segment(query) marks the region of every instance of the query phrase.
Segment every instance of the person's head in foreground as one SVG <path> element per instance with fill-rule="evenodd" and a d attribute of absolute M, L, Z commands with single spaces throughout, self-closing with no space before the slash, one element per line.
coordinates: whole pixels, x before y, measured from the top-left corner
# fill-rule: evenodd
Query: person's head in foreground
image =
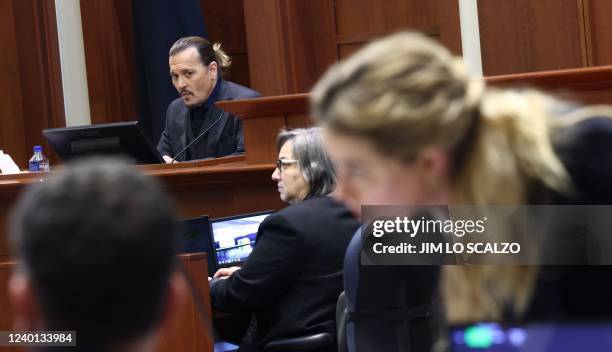
<path fill-rule="evenodd" d="M 151 177 L 141 174 L 125 163 L 108 159 L 92 159 L 72 164 L 38 184 L 29 187 L 19 201 L 11 216 L 11 238 L 20 267 L 12 276 L 9 289 L 16 313 L 15 328 L 27 330 L 76 330 L 77 349 L 99 351 L 154 350 L 159 328 L 177 302 L 178 294 L 175 272 L 176 225 L 173 207 L 158 185 Z"/>
<path fill-rule="evenodd" d="M 554 99 L 534 91 L 509 91 L 486 89 L 483 81 L 469 77 L 461 60 L 433 40 L 416 33 L 399 33 L 370 44 L 351 57 L 332 67 L 316 85 L 312 94 L 312 114 L 324 128 L 325 143 L 336 166 L 338 181 L 336 193 L 358 215 L 361 205 L 463 204 L 481 206 L 493 204 L 526 204 L 532 200 L 534 188 L 562 192 L 572 188 L 567 171 L 554 152 L 551 137 L 554 131 L 551 110 L 559 107 Z M 442 289 L 446 318 L 452 322 L 499 319 L 505 310 L 519 317 L 528 305 L 536 273 L 535 267 L 499 266 L 446 266 L 442 272 Z"/>
<path fill-rule="evenodd" d="M 271 176 L 278 186 L 278 191 L 282 200 L 289 203 L 295 203 L 310 198 L 325 196 L 333 191 L 335 183 L 335 169 L 323 147 L 321 129 L 317 127 L 305 129 L 282 130 L 277 137 L 277 145 L 278 153 L 277 167 Z"/>
<path fill-rule="evenodd" d="M 210 96 L 221 75 L 222 70 L 230 67 L 231 61 L 229 57 L 221 48 L 219 43 L 214 44 L 203 38 L 195 36 L 181 38 L 174 43 L 169 52 L 169 66 L 171 79 L 173 84 L 186 106 L 191 107 L 201 106 Z"/>

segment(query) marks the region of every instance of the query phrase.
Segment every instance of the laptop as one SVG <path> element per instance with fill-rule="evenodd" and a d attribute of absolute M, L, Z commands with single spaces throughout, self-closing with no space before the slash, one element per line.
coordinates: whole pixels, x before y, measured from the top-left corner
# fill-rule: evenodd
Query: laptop
<path fill-rule="evenodd" d="M 211 230 L 216 269 L 225 267 L 238 266 L 246 260 L 252 251 L 255 243 L 259 225 L 274 211 L 270 210 L 269 211 L 259 212 L 215 219 L 211 220 Z"/>
<path fill-rule="evenodd" d="M 210 221 L 208 216 L 205 215 L 197 217 L 184 220 L 180 222 L 181 237 L 180 244 L 179 253 L 194 253 L 203 252 L 207 253 L 208 275 L 212 277 L 216 271 L 216 266 L 214 257 L 211 233 Z"/>
<path fill-rule="evenodd" d="M 496 352 L 556 352 L 597 351 L 612 351 L 612 322 L 595 322 L 591 323 L 579 322 L 540 322 L 517 326 L 507 326 L 494 323 L 482 323 L 451 329 L 451 352 L 473 352 L 477 351 Z"/>

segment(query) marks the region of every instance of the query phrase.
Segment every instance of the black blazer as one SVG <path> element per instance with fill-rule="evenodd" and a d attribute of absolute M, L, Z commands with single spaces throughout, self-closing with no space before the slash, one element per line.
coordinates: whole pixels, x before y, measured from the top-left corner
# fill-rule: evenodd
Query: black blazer
<path fill-rule="evenodd" d="M 612 283 L 609 279 L 612 275 L 612 267 L 603 265 L 599 266 L 569 265 L 565 266 L 545 266 L 541 267 L 531 303 L 528 308 L 524 320 L 608 320 L 612 319 Z M 594 117 L 579 122 L 555 136 L 555 151 L 566 168 L 571 178 L 575 192 L 568 195 L 553 194 L 551 204 L 586 205 L 612 205 L 612 117 Z M 553 234 L 554 245 L 560 246 L 556 236 L 563 235 L 563 230 Z M 571 228 L 568 233 L 573 237 L 578 233 Z M 577 262 L 581 263 L 585 258 L 577 256 Z M 576 246 L 575 251 L 579 251 L 581 247 Z"/>
<path fill-rule="evenodd" d="M 215 309 L 231 312 L 249 311 L 254 313 L 257 324 L 255 331 L 247 333 L 241 347 L 241 351 L 261 351 L 266 343 L 277 338 L 294 337 L 323 332 L 330 332 L 335 339 L 335 308 L 337 299 L 343 288 L 342 271 L 344 254 L 352 235 L 359 225 L 346 208 L 328 197 L 307 200 L 290 206 L 268 217 L 260 226 L 255 247 L 242 268 L 227 279 L 213 280 L 210 288 L 212 305 Z"/>
<path fill-rule="evenodd" d="M 213 106 L 215 102 L 229 100 L 245 99 L 259 97 L 259 93 L 249 88 L 224 80 L 219 80 L 210 99 L 205 103 L 211 105 L 209 112 L 200 130 L 202 132 L 221 116 L 221 120 L 208 132 L 201 142 L 191 148 L 190 153 L 194 159 L 201 159 L 209 157 L 220 157 L 236 153 L 244 152 L 244 148 L 242 128 L 242 123 L 240 119 Z M 166 114 L 166 126 L 157 145 L 157 149 L 161 155 L 174 156 L 186 147 L 189 133 L 193 133 L 190 126 L 189 109 L 180 98 L 176 98 L 168 107 Z M 185 162 L 185 152 L 175 160 Z"/>

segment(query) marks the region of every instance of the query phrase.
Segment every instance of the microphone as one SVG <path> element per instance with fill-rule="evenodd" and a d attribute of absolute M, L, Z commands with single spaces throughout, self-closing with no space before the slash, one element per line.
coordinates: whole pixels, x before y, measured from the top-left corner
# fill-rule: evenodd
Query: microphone
<path fill-rule="evenodd" d="M 176 159 L 176 158 L 180 156 L 196 143 L 214 127 L 221 119 L 225 113 L 225 111 L 221 110 L 221 112 L 217 119 L 207 128 L 202 132 L 191 142 L 184 148 L 173 157 L 171 162 L 169 163 L 174 163 Z"/>

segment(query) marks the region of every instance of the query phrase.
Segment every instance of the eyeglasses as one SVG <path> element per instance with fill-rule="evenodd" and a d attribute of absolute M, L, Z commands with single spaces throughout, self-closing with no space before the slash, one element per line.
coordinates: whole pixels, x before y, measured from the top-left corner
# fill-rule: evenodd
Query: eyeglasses
<path fill-rule="evenodd" d="M 281 173 L 290 165 L 294 164 L 298 162 L 298 160 L 292 159 L 280 159 L 276 160 L 276 166 L 280 173 Z"/>

